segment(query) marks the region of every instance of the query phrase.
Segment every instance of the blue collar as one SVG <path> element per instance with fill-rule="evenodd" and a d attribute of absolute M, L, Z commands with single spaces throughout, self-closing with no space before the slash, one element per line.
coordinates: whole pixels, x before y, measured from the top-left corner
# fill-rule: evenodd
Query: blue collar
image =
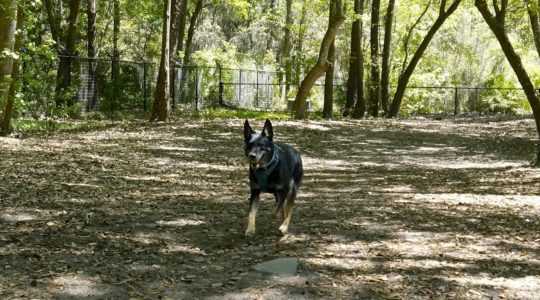
<path fill-rule="evenodd" d="M 267 180 L 269 175 L 271 174 L 277 165 L 279 161 L 279 157 L 277 153 L 280 149 L 279 146 L 278 146 L 274 144 L 274 149 L 272 157 L 270 161 L 266 164 L 265 168 L 253 169 L 253 172 L 256 178 L 259 185 L 260 185 L 263 192 L 268 192 L 269 190 L 268 180 Z"/>

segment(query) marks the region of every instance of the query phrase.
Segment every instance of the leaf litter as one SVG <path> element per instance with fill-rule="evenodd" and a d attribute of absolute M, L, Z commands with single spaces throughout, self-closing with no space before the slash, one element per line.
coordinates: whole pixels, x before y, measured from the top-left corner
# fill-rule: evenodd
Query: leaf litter
<path fill-rule="evenodd" d="M 464 299 L 533 299 L 540 291 L 540 171 L 527 165 L 532 158 L 536 136 L 532 119 L 497 119 L 320 121 L 274 121 L 276 140 L 295 145 L 303 155 L 306 178 L 296 205 L 289 235 L 282 237 L 278 232 L 279 223 L 269 218 L 275 202 L 270 196 L 263 196 L 257 220 L 257 233 L 253 239 L 244 239 L 249 193 L 246 164 L 243 156 L 242 119 L 185 119 L 166 124 L 134 123 L 126 127 L 76 133 L 60 133 L 50 137 L 0 138 L 0 297 L 10 299 L 71 299 L 79 297 L 90 299 L 299 298 L 349 298 L 412 299 L 439 298 Z M 279 257 L 296 257 L 302 262 L 297 276 L 291 279 L 267 278 L 254 273 L 250 266 Z M 254 121 L 254 126 L 262 127 L 262 121 Z"/>

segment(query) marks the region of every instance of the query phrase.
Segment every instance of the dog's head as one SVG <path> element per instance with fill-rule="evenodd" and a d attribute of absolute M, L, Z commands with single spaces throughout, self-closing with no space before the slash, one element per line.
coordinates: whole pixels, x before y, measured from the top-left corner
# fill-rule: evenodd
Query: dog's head
<path fill-rule="evenodd" d="M 245 156 L 249 159 L 250 166 L 254 169 L 265 168 L 268 164 L 272 158 L 273 144 L 273 131 L 271 122 L 267 119 L 265 123 L 262 131 L 260 134 L 255 132 L 250 126 L 247 118 L 244 124 L 245 152 Z"/>

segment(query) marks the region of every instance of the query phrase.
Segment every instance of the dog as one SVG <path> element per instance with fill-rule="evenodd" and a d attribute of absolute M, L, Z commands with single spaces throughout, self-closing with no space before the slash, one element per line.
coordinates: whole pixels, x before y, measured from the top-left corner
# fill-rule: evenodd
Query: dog
<path fill-rule="evenodd" d="M 252 236 L 255 232 L 255 221 L 261 192 L 274 194 L 277 206 L 275 212 L 271 215 L 274 219 L 281 215 L 283 222 L 279 229 L 282 234 L 286 234 L 292 217 L 293 206 L 300 186 L 303 180 L 304 175 L 301 157 L 298 151 L 291 146 L 281 143 L 274 143 L 273 138 L 273 128 L 270 120 L 266 120 L 261 134 L 254 132 L 247 119 L 244 124 L 245 154 L 249 161 L 249 176 L 251 193 L 247 228 L 245 234 L 247 236 Z"/>

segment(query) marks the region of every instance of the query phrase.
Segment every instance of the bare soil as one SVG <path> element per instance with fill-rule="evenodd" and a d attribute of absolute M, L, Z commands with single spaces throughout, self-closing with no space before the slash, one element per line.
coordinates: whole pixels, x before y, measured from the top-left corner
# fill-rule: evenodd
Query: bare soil
<path fill-rule="evenodd" d="M 185 119 L 166 124 L 131 123 L 93 131 L 57 134 L 51 137 L 0 138 L 0 299 L 403 299 L 535 299 L 540 293 L 540 170 L 529 167 L 537 137 L 532 119 L 481 118 L 446 120 L 282 121 L 274 121 L 275 139 L 296 146 L 303 155 L 306 176 L 296 204 L 289 234 L 283 237 L 278 232 L 279 222 L 270 218 L 275 202 L 269 194 L 263 197 L 258 216 L 256 236 L 250 239 L 244 237 L 248 208 L 247 164 L 243 155 L 242 119 Z M 286 278 L 264 276 L 250 269 L 254 264 L 280 257 L 297 257 L 301 264 L 297 276 Z M 262 128 L 263 121 L 252 121 L 253 128 Z"/>

